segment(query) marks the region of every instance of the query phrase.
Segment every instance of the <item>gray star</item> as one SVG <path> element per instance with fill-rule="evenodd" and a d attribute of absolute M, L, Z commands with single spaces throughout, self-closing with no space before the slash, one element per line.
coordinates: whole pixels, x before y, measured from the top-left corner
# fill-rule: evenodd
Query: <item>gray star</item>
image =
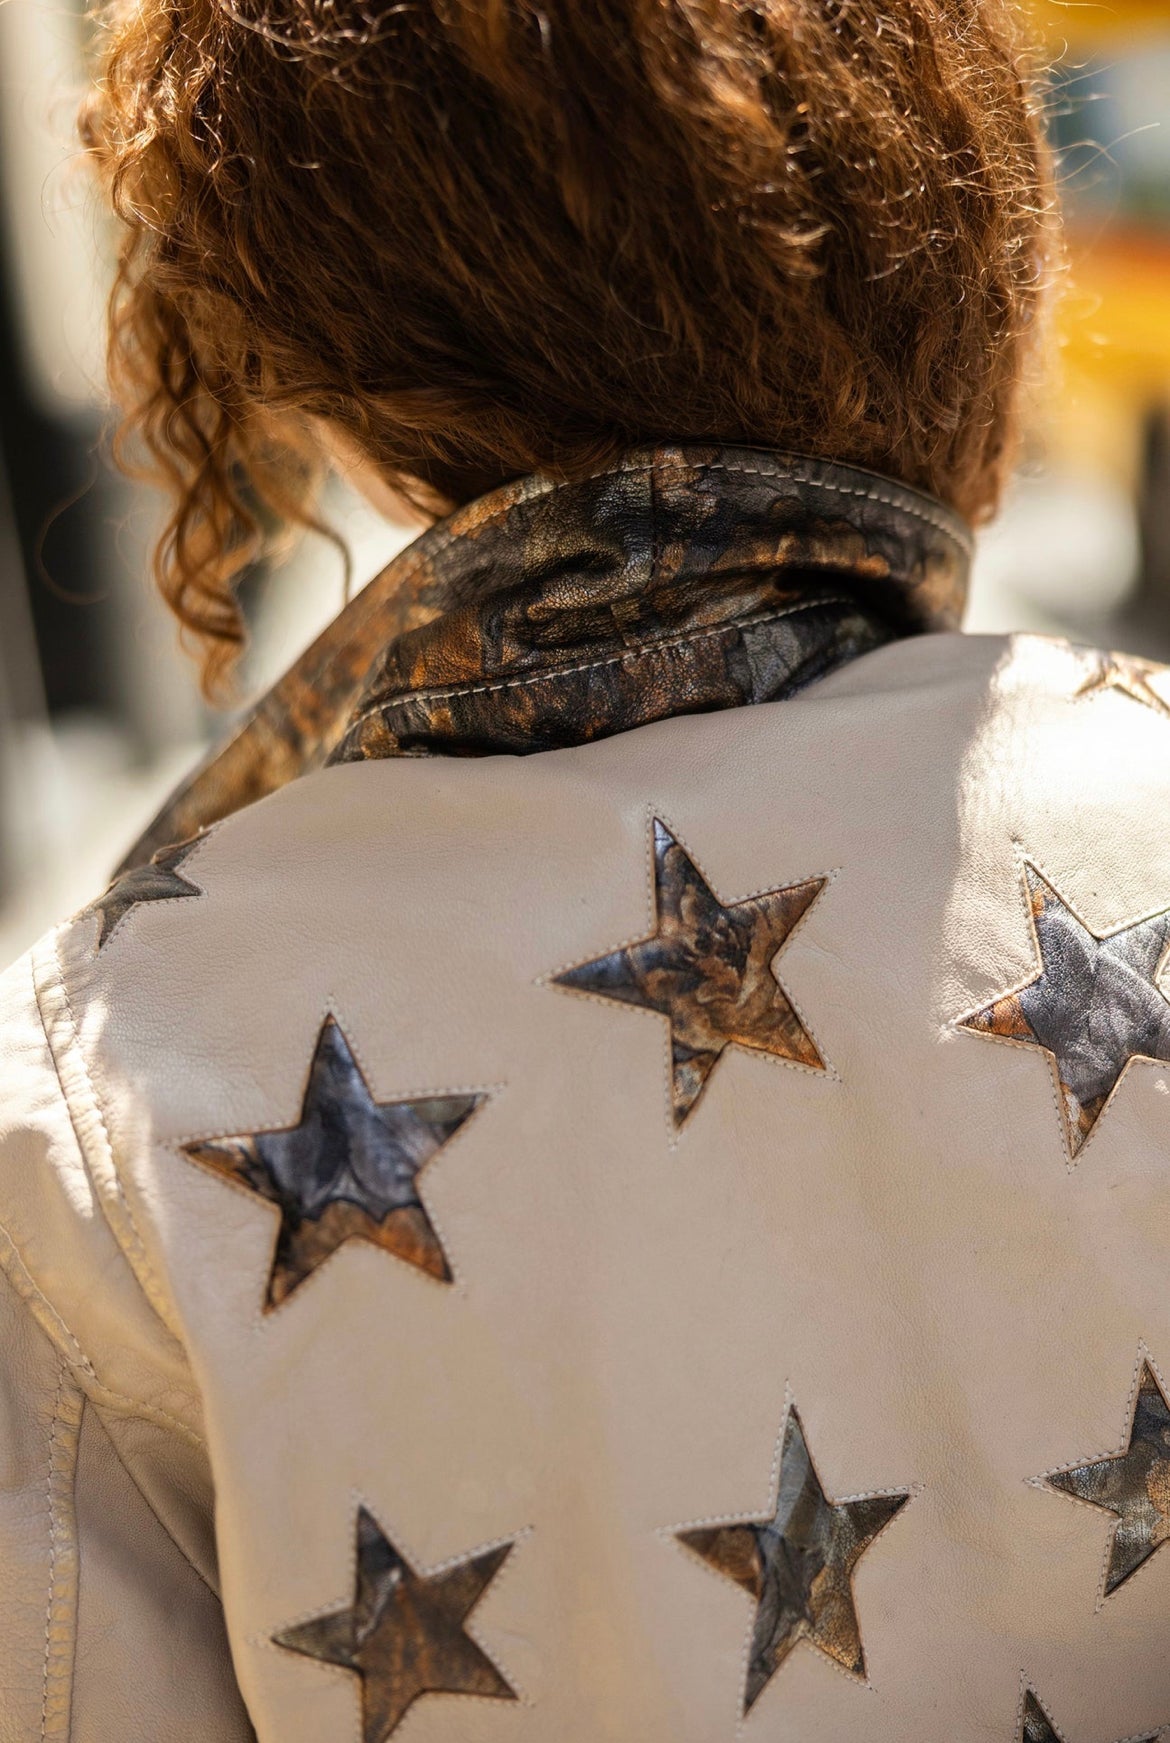
<path fill-rule="evenodd" d="M 131 869 L 113 882 L 104 894 L 83 911 L 83 915 L 96 914 L 101 918 L 97 949 L 101 950 L 132 908 L 142 903 L 199 896 L 204 893 L 199 886 L 179 875 L 178 869 L 200 840 L 196 837 L 182 843 L 159 850 L 148 863 Z"/>
<path fill-rule="evenodd" d="M 190 1159 L 241 1185 L 280 1208 L 280 1223 L 265 1301 L 266 1312 L 279 1304 L 346 1241 L 358 1238 L 379 1246 L 444 1283 L 452 1276 L 442 1244 L 418 1191 L 418 1178 L 425 1166 L 486 1098 L 474 1093 L 376 1104 L 339 1024 L 330 1017 L 319 1031 L 299 1123 L 292 1128 L 197 1141 L 183 1147 Z"/>
<path fill-rule="evenodd" d="M 1135 1402 L 1126 1450 L 1047 1477 L 1047 1486 L 1105 1510 L 1115 1515 L 1104 1592 L 1112 1593 L 1170 1537 L 1170 1408 L 1150 1364 L 1145 1362 Z"/>
<path fill-rule="evenodd" d="M 274 1636 L 274 1643 L 288 1650 L 352 1670 L 360 1678 L 362 1743 L 386 1743 L 416 1699 L 428 1693 L 458 1693 L 516 1701 L 517 1695 L 489 1657 L 467 1632 L 464 1623 L 513 1549 L 509 1542 L 427 1576 L 417 1575 L 388 1540 L 370 1513 L 362 1507 L 357 1516 L 357 1563 L 354 1604 L 289 1628 Z"/>
<path fill-rule="evenodd" d="M 747 1590 L 757 1602 L 742 1710 L 749 1711 L 797 1643 L 804 1638 L 855 1677 L 865 1678 L 865 1662 L 852 1586 L 853 1573 L 859 1558 L 910 1498 L 908 1492 L 834 1503 L 827 1499 L 812 1462 L 797 1412 L 791 1409 L 784 1431 L 776 1506 L 772 1516 L 757 1523 L 704 1526 L 677 1532 L 678 1539 L 721 1573 Z"/>
<path fill-rule="evenodd" d="M 1041 971 L 1022 988 L 1006 992 L 958 1025 L 973 1032 L 1040 1048 L 1048 1054 L 1057 1078 L 1070 1156 L 1075 1156 L 1089 1137 L 1126 1069 L 1134 1059 L 1170 1062 L 1170 1003 L 1156 981 L 1170 941 L 1170 909 L 1100 935 L 1086 927 L 1048 881 L 1029 863 L 1025 869 L 1030 914 Z"/>

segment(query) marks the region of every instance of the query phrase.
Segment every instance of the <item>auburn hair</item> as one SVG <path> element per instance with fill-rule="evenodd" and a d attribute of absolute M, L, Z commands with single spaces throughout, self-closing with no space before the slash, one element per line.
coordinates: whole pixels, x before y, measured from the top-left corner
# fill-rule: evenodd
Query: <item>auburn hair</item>
<path fill-rule="evenodd" d="M 573 478 L 609 463 L 627 445 L 683 438 L 767 445 L 867 466 L 933 492 L 974 522 L 992 513 L 1011 453 L 1016 392 L 1054 234 L 1040 90 L 1021 24 L 1005 0 L 113 0 L 99 16 L 98 69 L 82 111 L 81 132 L 122 225 L 110 324 L 110 376 L 125 416 L 119 448 L 170 488 L 173 510 L 154 560 L 163 595 L 202 648 L 208 685 L 225 673 L 244 636 L 233 580 L 279 526 L 310 523 L 322 460 L 315 419 L 335 424 L 389 479 L 437 511 L 532 470 Z"/>

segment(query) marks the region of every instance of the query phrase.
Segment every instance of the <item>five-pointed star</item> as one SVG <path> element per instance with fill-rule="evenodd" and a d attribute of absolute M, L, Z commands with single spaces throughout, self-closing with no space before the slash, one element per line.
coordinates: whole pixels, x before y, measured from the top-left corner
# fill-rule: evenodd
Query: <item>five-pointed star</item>
<path fill-rule="evenodd" d="M 827 882 L 819 877 L 731 904 L 722 905 L 695 865 L 661 821 L 654 821 L 656 927 L 649 936 L 555 975 L 554 984 L 655 1011 L 667 1017 L 671 1029 L 673 1114 L 679 1128 L 694 1106 L 723 1051 L 730 1044 L 771 1054 L 819 1071 L 826 1069 L 822 1057 L 773 970 L 773 960 Z"/>
<path fill-rule="evenodd" d="M 159 850 L 147 864 L 131 869 L 113 882 L 105 893 L 84 910 L 84 914 L 98 914 L 101 920 L 97 949 L 102 949 L 130 910 L 141 903 L 201 896 L 201 888 L 179 874 L 178 868 L 197 844 L 199 838 L 195 837 L 182 843 Z"/>
<path fill-rule="evenodd" d="M 1106 1596 L 1115 1590 L 1170 1537 L 1170 1407 L 1149 1361 L 1144 1364 L 1134 1406 L 1128 1443 L 1123 1452 L 1045 1477 L 1047 1486 L 1115 1514 L 1104 1586 Z"/>
<path fill-rule="evenodd" d="M 853 1573 L 859 1558 L 910 1498 L 908 1493 L 876 1495 L 838 1503 L 828 1501 L 816 1472 L 794 1407 L 787 1417 L 781 1454 L 777 1503 L 771 1517 L 759 1522 L 701 1526 L 677 1532 L 680 1541 L 751 1594 L 757 1605 L 749 1653 L 743 1710 L 746 1715 L 799 1640 L 806 1639 L 851 1674 L 865 1679 L 865 1663 L 852 1585 Z"/>
<path fill-rule="evenodd" d="M 353 1670 L 361 1681 L 362 1743 L 385 1743 L 416 1699 L 428 1693 L 461 1693 L 516 1701 L 517 1694 L 465 1627 L 466 1620 L 512 1550 L 511 1542 L 471 1557 L 428 1577 L 416 1574 L 388 1540 L 370 1513 L 362 1507 L 357 1515 L 357 1565 L 354 1604 L 289 1628 L 274 1636 L 274 1643 L 291 1651 Z"/>
<path fill-rule="evenodd" d="M 462 1094 L 376 1104 L 339 1024 L 329 1017 L 319 1033 L 299 1122 L 295 1127 L 190 1143 L 183 1148 L 192 1160 L 245 1187 L 280 1208 L 280 1221 L 266 1294 L 265 1312 L 280 1304 L 345 1241 L 358 1238 L 377 1245 L 445 1283 L 452 1275 L 438 1234 L 418 1193 L 418 1175 L 485 1098 L 482 1094 Z"/>
<path fill-rule="evenodd" d="M 1033 933 L 1041 971 L 1024 986 L 1001 994 L 989 1005 L 961 1020 L 959 1026 L 974 1032 L 1040 1048 L 1048 1054 L 1056 1076 L 1070 1156 L 1075 1157 L 1089 1137 L 1129 1064 L 1135 1059 L 1170 1062 L 1170 1002 L 1158 986 L 1158 975 L 1170 941 L 1170 909 L 1099 935 L 1088 928 L 1033 865 L 1024 867 Z"/>
<path fill-rule="evenodd" d="M 1077 692 L 1077 696 L 1085 696 L 1112 689 L 1161 714 L 1170 715 L 1170 703 L 1151 682 L 1151 678 L 1165 670 L 1156 664 L 1130 655 L 1102 653 L 1097 655 L 1093 668 Z"/>
<path fill-rule="evenodd" d="M 1062 1733 L 1057 1729 L 1032 1690 L 1027 1689 L 1025 1696 L 1019 1743 L 1065 1743 Z M 1157 1743 L 1157 1732 L 1142 1739 L 1132 1739 L 1129 1743 Z"/>

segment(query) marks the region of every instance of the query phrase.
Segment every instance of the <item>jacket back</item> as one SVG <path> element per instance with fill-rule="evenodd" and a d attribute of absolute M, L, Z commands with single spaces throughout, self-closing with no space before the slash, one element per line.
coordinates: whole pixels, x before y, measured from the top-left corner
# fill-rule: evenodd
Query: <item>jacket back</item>
<path fill-rule="evenodd" d="M 1156 677 L 1057 642 L 935 635 L 874 648 L 790 699 L 677 718 L 532 758 L 358 760 L 309 775 L 213 828 L 154 880 L 62 927 L 5 976 L 0 1153 L 5 1322 L 0 1420 L 0 1739 L 305 1743 L 406 1734 L 422 1743 L 710 1743 L 739 1736 L 818 1743 L 1119 1743 L 1169 1727 L 1170 1431 L 1169 1005 L 1159 979 L 1170 932 L 1170 713 Z"/>

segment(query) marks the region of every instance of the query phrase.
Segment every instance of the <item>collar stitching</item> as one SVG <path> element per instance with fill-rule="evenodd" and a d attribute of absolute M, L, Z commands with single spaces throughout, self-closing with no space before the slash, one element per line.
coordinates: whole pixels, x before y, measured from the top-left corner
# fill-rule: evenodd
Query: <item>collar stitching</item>
<path fill-rule="evenodd" d="M 822 598 L 801 602 L 773 611 L 736 618 L 724 624 L 646 642 L 617 654 L 564 667 L 499 680 L 490 684 L 462 685 L 448 688 L 410 691 L 378 701 L 355 717 L 346 732 L 353 731 L 369 719 L 395 709 L 404 709 L 414 704 L 440 702 L 534 686 L 614 665 L 641 659 L 657 653 L 774 622 L 832 605 L 856 606 L 856 601 L 844 595 L 828 595 Z"/>
<path fill-rule="evenodd" d="M 854 487 L 814 475 L 795 464 L 779 463 L 770 469 L 726 460 L 687 462 L 691 471 L 701 474 L 718 472 L 771 479 L 784 479 L 829 493 L 877 502 L 927 524 L 944 534 L 968 557 L 974 551 L 974 538 L 957 517 L 949 518 L 933 513 L 913 499 L 921 495 L 911 486 L 901 486 L 891 480 L 892 495 L 876 489 Z M 542 488 L 520 496 L 477 520 L 476 530 L 495 525 L 560 491 L 608 477 L 653 475 L 664 470 L 670 462 L 660 461 L 617 465 L 579 480 L 557 480 L 538 475 Z M 429 555 L 433 558 L 465 536 L 456 525 L 448 525 Z M 846 462 L 825 461 L 824 466 L 842 471 L 858 471 Z M 457 522 L 463 509 L 454 510 L 450 520 Z M 424 530 L 421 539 L 439 528 Z"/>

